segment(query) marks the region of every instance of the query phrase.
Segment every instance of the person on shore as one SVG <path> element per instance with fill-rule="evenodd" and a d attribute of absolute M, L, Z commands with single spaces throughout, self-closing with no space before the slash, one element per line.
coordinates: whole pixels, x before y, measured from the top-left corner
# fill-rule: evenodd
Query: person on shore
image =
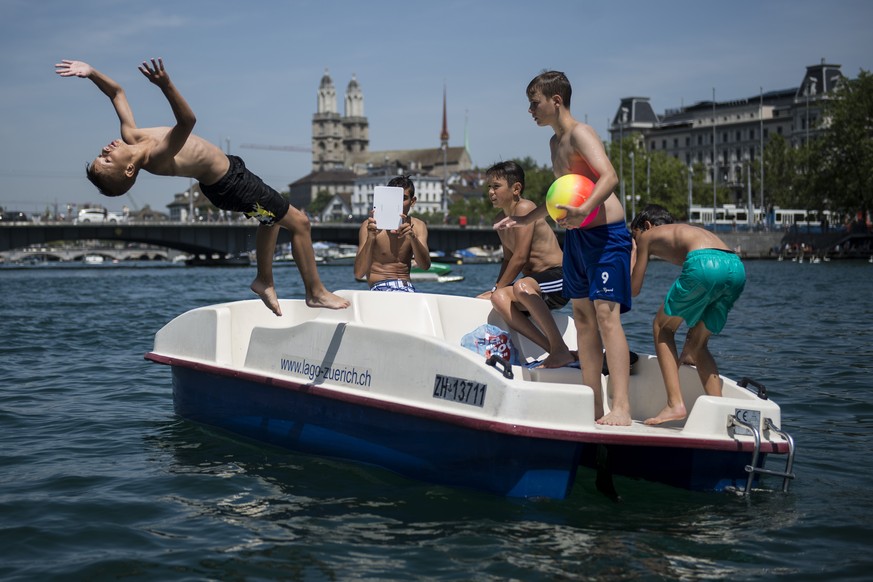
<path fill-rule="evenodd" d="M 564 294 L 572 300 L 583 383 L 594 388 L 596 423 L 607 425 L 631 425 L 629 396 L 630 354 L 620 315 L 631 309 L 630 274 L 630 257 L 632 244 L 623 206 L 613 192 L 619 180 L 600 139 L 592 127 L 574 119 L 570 110 L 571 84 L 563 72 L 547 71 L 534 78 L 527 87 L 529 111 L 537 125 L 551 127 L 554 133 L 549 142 L 555 178 L 568 174 L 584 175 L 596 184 L 587 201 L 578 207 L 558 205 L 568 213 L 558 224 L 567 229 L 564 244 Z M 499 229 L 528 224 L 546 216 L 548 212 L 545 203 L 523 216 L 508 216 L 494 226 Z M 613 397 L 610 412 L 605 415 L 601 386 L 601 374 L 605 348 L 609 366 Z M 581 223 L 597 209 L 597 214 L 590 224 L 580 228 Z"/>
<path fill-rule="evenodd" d="M 196 118 L 191 108 L 171 81 L 161 58 L 144 61 L 138 68 L 145 77 L 162 91 L 173 112 L 176 123 L 173 127 L 137 127 L 125 93 L 120 85 L 85 62 L 66 59 L 55 65 L 57 75 L 90 79 L 111 101 L 120 122 L 121 137 L 104 146 L 100 154 L 87 168 L 87 175 L 104 196 L 121 196 L 133 186 L 141 169 L 156 175 L 188 177 L 199 181 L 203 194 L 219 209 L 241 212 L 260 221 L 256 236 L 257 274 L 250 287 L 278 317 L 281 313 L 273 277 L 272 262 L 280 225 L 291 232 L 292 253 L 304 283 L 306 304 L 311 307 L 340 309 L 348 307 L 349 301 L 326 290 L 317 272 L 308 219 L 304 213 L 293 207 L 277 192 L 248 170 L 239 157 L 227 155 L 218 147 L 192 133 Z"/>
<path fill-rule="evenodd" d="M 553 368 L 565 366 L 575 362 L 576 358 L 566 344 L 550 312 L 563 307 L 569 300 L 563 296 L 563 253 L 554 232 L 545 219 L 545 217 L 518 228 L 499 230 L 498 234 L 503 247 L 503 260 L 495 286 L 477 297 L 491 300 L 494 309 L 503 317 L 509 327 L 522 334 L 549 354 L 538 367 Z M 513 215 L 524 215 L 536 209 L 536 203 L 524 198 L 525 177 L 523 168 L 512 160 L 492 165 L 485 173 L 489 197 L 494 207 L 500 209 L 496 222 Z"/>
<path fill-rule="evenodd" d="M 379 229 L 372 214 L 362 223 L 359 232 L 359 243 L 354 266 L 354 274 L 357 279 L 366 279 L 371 291 L 385 291 L 416 292 L 410 274 L 413 259 L 419 268 L 426 270 L 430 268 L 431 262 L 428 246 L 428 226 L 421 220 L 409 215 L 416 201 L 414 184 L 408 176 L 398 176 L 390 180 L 386 186 L 403 188 L 403 209 L 400 227 L 396 230 Z"/>
<path fill-rule="evenodd" d="M 680 389 L 679 368 L 682 364 L 695 365 L 706 395 L 722 396 L 722 382 L 715 361 L 708 348 L 709 337 L 722 331 L 729 312 L 745 287 L 745 269 L 739 257 L 715 234 L 702 228 L 686 224 L 674 224 L 673 218 L 666 209 L 658 205 L 650 204 L 632 220 L 631 228 L 634 244 L 632 260 L 632 296 L 637 296 L 641 290 L 649 258 L 653 255 L 682 267 L 681 274 L 671 287 L 653 321 L 653 330 L 655 349 L 667 393 L 667 404 L 659 414 L 646 420 L 646 424 L 653 425 L 686 418 L 686 410 Z M 675 333 L 684 320 L 689 328 L 681 355 L 677 354 Z"/>

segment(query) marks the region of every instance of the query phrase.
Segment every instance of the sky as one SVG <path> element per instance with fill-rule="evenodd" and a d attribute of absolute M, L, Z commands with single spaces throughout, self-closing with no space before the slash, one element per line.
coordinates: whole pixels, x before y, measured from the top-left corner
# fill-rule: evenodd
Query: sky
<path fill-rule="evenodd" d="M 312 170 L 309 153 L 238 148 L 243 143 L 309 147 L 318 86 L 326 68 L 335 83 L 340 113 L 347 84 L 354 74 L 362 88 L 372 151 L 439 147 L 445 87 L 450 146 L 468 145 L 473 164 L 484 168 L 498 161 L 528 157 L 547 165 L 550 128 L 538 128 L 527 113 L 526 87 L 530 79 L 547 68 L 564 71 L 573 85 L 572 113 L 608 139 L 608 124 L 624 96 L 648 96 L 656 113 L 702 101 L 739 99 L 799 85 L 807 67 L 825 61 L 838 65 L 850 79 L 873 68 L 873 1 L 840 0 L 826 5 L 816 0 L 617 0 L 442 0 L 438 1 L 226 0 L 0 0 L 0 207 L 34 213 L 64 209 L 67 204 L 101 204 L 114 211 L 148 205 L 160 211 L 190 184 L 188 179 L 141 175 L 127 197 L 103 198 L 84 176 L 84 169 L 106 143 L 119 136 L 118 122 L 110 103 L 89 80 L 56 76 L 53 65 L 63 59 L 84 60 L 123 85 L 139 126 L 171 125 L 174 117 L 164 97 L 136 69 L 145 58 L 161 57 L 169 74 L 198 117 L 195 133 L 246 159 L 247 166 L 280 192 Z"/>

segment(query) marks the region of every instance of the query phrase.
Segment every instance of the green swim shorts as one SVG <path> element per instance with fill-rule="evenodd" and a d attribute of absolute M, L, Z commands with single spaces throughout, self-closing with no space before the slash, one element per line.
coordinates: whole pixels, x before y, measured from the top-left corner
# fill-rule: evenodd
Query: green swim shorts
<path fill-rule="evenodd" d="M 743 291 L 745 283 L 745 270 L 742 262 L 738 256 L 732 252 L 716 249 L 700 249 L 689 253 L 684 261 L 681 273 L 668 292 L 664 304 L 665 313 L 670 316 L 682 317 L 691 328 L 701 321 L 710 332 L 715 334 L 720 333 L 724 326 L 729 312 Z"/>

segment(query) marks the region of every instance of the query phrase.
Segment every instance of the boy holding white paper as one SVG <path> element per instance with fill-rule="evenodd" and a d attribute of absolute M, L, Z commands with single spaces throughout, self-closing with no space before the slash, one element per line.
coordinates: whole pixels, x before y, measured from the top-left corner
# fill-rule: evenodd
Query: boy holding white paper
<path fill-rule="evenodd" d="M 359 233 L 359 245 L 354 267 L 355 278 L 366 279 L 372 291 L 386 291 L 416 292 L 410 278 L 411 263 L 414 258 L 417 267 L 427 270 L 431 264 L 427 240 L 428 233 L 427 226 L 422 220 L 408 216 L 416 200 L 414 183 L 406 176 L 398 176 L 388 182 L 388 188 L 379 187 L 374 198 L 374 211 L 361 225 Z M 392 215 L 392 210 L 401 210 L 396 217 Z"/>

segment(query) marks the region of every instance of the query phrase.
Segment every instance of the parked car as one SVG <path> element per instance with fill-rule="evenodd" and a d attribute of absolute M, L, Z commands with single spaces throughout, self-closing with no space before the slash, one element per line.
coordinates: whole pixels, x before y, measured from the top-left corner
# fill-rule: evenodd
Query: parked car
<path fill-rule="evenodd" d="M 120 215 L 101 208 L 83 208 L 85 209 L 80 209 L 77 217 L 74 222 L 78 224 L 83 223 L 116 223 L 121 222 L 125 219 Z"/>
<path fill-rule="evenodd" d="M 4 211 L 0 213 L 0 222 L 30 222 L 30 218 L 23 212 L 19 211 Z"/>

